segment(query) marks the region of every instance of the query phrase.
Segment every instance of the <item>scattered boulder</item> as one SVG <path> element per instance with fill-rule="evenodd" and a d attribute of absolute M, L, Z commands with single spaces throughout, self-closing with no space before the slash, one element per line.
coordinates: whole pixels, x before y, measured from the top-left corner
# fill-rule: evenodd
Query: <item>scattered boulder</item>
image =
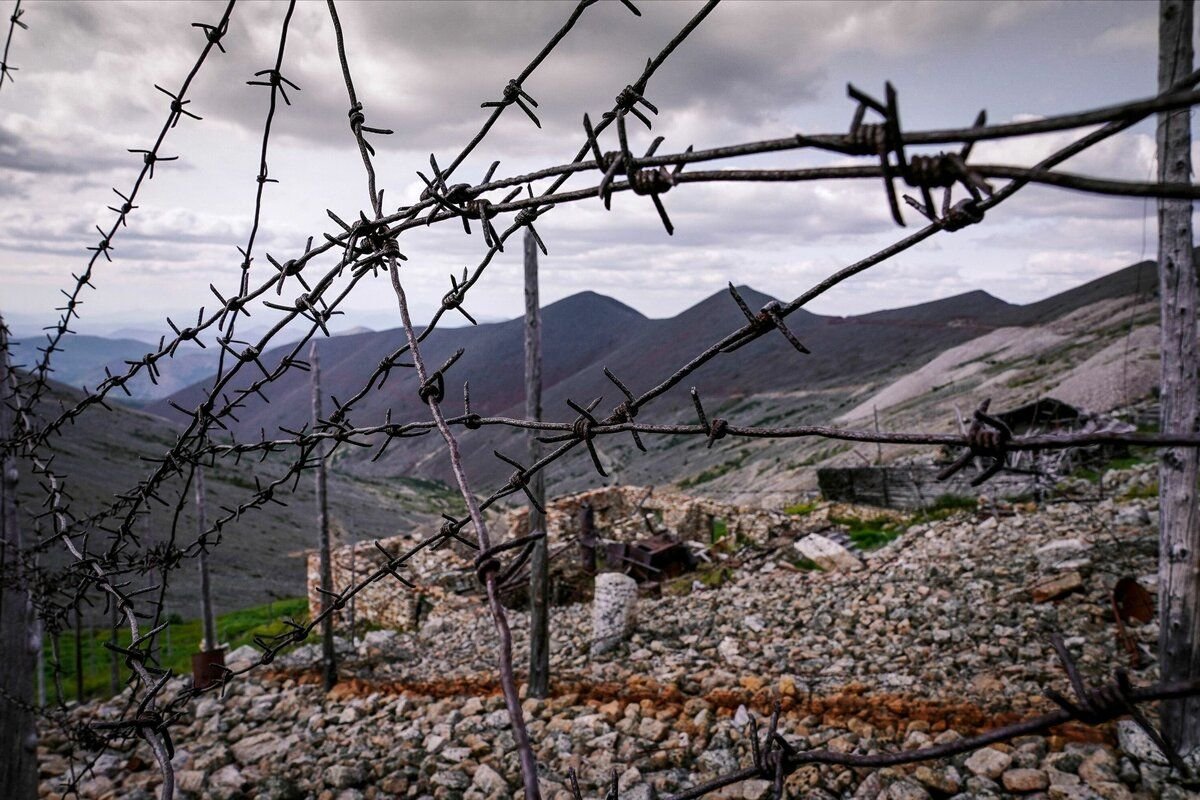
<path fill-rule="evenodd" d="M 794 547 L 801 557 L 808 559 L 824 570 L 829 571 L 844 570 L 848 571 L 858 569 L 862 563 L 849 550 L 826 537 L 819 534 L 813 533 L 795 542 Z"/>
<path fill-rule="evenodd" d="M 632 629 L 635 619 L 637 595 L 637 583 L 632 577 L 619 573 L 603 573 L 596 576 L 593 605 L 591 654 L 595 656 L 610 651 L 626 638 Z"/>

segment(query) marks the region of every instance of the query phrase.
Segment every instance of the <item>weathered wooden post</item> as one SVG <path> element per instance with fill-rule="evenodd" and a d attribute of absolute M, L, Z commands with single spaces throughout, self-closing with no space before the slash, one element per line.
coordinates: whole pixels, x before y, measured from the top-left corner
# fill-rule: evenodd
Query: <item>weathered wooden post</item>
<path fill-rule="evenodd" d="M 1159 679 L 1165 682 L 1200 679 L 1200 519 L 1196 491 L 1200 454 L 1195 449 L 1175 448 L 1161 451 L 1159 465 L 1160 534 L 1159 585 Z M 1161 429 L 1163 433 L 1193 433 L 1200 419 L 1200 360 L 1197 349 L 1196 305 L 1200 296 L 1194 259 L 1191 200 L 1158 200 L 1159 260 L 1159 290 L 1161 301 Z M 1193 3 L 1189 0 L 1160 0 L 1158 88 L 1164 92 L 1193 70 Z M 1190 108 L 1159 113 L 1157 126 L 1158 176 L 1159 182 L 1188 182 L 1192 181 Z M 1200 697 L 1164 701 L 1161 710 L 1162 734 L 1182 754 L 1200 747 Z"/>
<path fill-rule="evenodd" d="M 548 543 L 544 537 L 535 544 L 530 560 L 530 661 L 529 696 L 543 698 L 549 694 L 549 596 Z M 538 280 L 537 243 L 532 231 L 527 228 L 524 238 L 525 320 L 525 389 L 527 418 L 540 421 L 542 380 L 541 323 Z M 528 487 L 534 501 L 529 504 L 529 534 L 545 532 L 545 518 L 535 505 L 545 506 L 545 488 L 543 472 L 539 471 L 532 476 Z M 529 431 L 529 463 L 535 463 L 541 458 L 541 448 L 534 431 Z"/>
<path fill-rule="evenodd" d="M 203 639 L 199 651 L 192 656 L 193 685 L 202 689 L 221 678 L 219 667 L 224 665 L 224 651 L 220 646 L 211 594 L 211 585 L 207 552 L 207 548 L 200 548 L 199 559 L 202 635 Z M 197 536 L 201 538 L 207 530 L 206 503 L 206 495 L 203 468 L 198 466 L 195 473 L 196 482 L 195 497 L 197 516 Z"/>
<path fill-rule="evenodd" d="M 324 449 L 319 443 L 316 449 L 317 458 L 315 482 L 316 486 L 317 518 L 319 534 L 319 551 L 321 598 L 321 614 L 329 607 L 329 597 L 333 590 L 329 521 L 327 501 L 326 467 Z M 333 627 L 333 614 L 323 618 L 321 627 L 322 631 L 324 688 L 328 692 L 337 683 L 337 669 Z M 315 429 L 322 419 L 319 357 L 315 340 L 310 347 L 310 359 L 312 375 L 312 423 Z"/>
<path fill-rule="evenodd" d="M 34 800 L 37 796 L 37 734 L 32 710 L 34 699 L 35 644 L 40 647 L 31 601 L 22 566 L 22 539 L 18 525 L 16 496 L 19 476 L 16 460 L 8 450 L 3 450 L 0 460 L 0 607 L 0 688 L 12 701 L 0 699 L 3 723 L 0 727 L 0 787 L 4 787 L 5 796 L 20 800 Z M 15 427 L 14 398 L 10 389 L 13 384 L 8 351 L 8 331 L 0 318 L 0 443 L 10 444 Z"/>
<path fill-rule="evenodd" d="M 120 665 L 118 659 L 118 651 L 110 648 L 110 694 L 114 696 L 120 691 Z M 119 624 L 117 604 L 110 601 L 109 605 L 110 611 L 110 644 L 114 649 L 118 643 L 118 628 Z"/>
<path fill-rule="evenodd" d="M 585 501 L 581 505 L 578 512 L 579 537 L 581 565 L 586 575 L 595 575 L 597 568 L 596 539 L 594 525 L 594 510 L 591 503 Z"/>
<path fill-rule="evenodd" d="M 74 607 L 75 613 L 74 641 L 75 649 L 74 657 L 75 661 L 76 701 L 82 703 L 84 696 L 84 678 L 82 632 L 82 621 L 79 601 L 77 600 Z"/>

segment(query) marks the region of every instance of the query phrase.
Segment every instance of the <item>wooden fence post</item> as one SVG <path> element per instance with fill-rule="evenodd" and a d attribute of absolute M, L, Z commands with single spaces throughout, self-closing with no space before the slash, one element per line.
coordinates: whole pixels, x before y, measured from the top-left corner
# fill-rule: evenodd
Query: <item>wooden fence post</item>
<path fill-rule="evenodd" d="M 0 688 L 7 697 L 0 697 L 0 787 L 4 787 L 5 796 L 20 800 L 34 800 L 37 796 L 37 736 L 33 713 L 35 656 L 33 645 L 39 640 L 28 588 L 25 584 L 22 563 L 22 539 L 18 524 L 16 495 L 19 475 L 15 456 L 6 453 L 0 459 L 0 579 L 0 661 Z M 14 380 L 10 372 L 8 332 L 0 318 L 0 442 L 9 442 L 15 429 L 15 414 L 10 404 L 15 402 L 9 389 Z"/>
<path fill-rule="evenodd" d="M 549 694 L 549 594 L 548 543 L 544 537 L 535 544 L 530 560 L 530 661 L 529 696 L 543 698 Z M 527 418 L 540 421 L 542 416 L 541 399 L 542 380 L 541 323 L 538 278 L 537 243 L 531 231 L 527 228 L 524 238 L 525 320 L 525 389 Z M 545 508 L 545 487 L 543 471 L 538 471 L 531 478 L 529 490 L 536 503 Z M 531 501 L 529 507 L 529 533 L 545 532 L 545 517 Z M 529 464 L 537 463 L 541 456 L 541 448 L 534 431 L 529 432 Z"/>
<path fill-rule="evenodd" d="M 319 536 L 320 586 L 326 592 L 332 592 L 332 571 L 329 520 L 327 501 L 327 484 L 324 448 L 319 443 L 317 447 L 316 486 L 317 518 Z M 325 690 L 329 691 L 337 683 L 337 669 L 333 627 L 333 615 L 329 614 L 321 623 L 323 646 L 323 673 Z M 316 341 L 310 347 L 310 359 L 312 374 L 312 423 L 315 429 L 322 417 L 321 402 L 320 366 Z M 328 607 L 329 595 L 323 593 L 320 606 L 322 614 Z"/>
<path fill-rule="evenodd" d="M 1193 448 L 1162 449 L 1159 462 L 1160 542 L 1159 577 L 1159 679 L 1166 682 L 1200 679 L 1200 520 L 1196 492 L 1200 454 Z M 1161 301 L 1161 431 L 1167 433 L 1196 431 L 1200 406 L 1200 360 L 1197 349 L 1196 303 L 1200 295 L 1194 261 L 1191 200 L 1158 200 L 1159 259 L 1159 289 Z M 1158 84 L 1161 93 L 1193 70 L 1193 3 L 1189 0 L 1161 0 L 1160 9 Z M 1159 113 L 1157 132 L 1159 182 L 1191 182 L 1190 109 Z M 1184 754 L 1200 746 L 1200 697 L 1163 701 L 1161 712 L 1162 732 L 1167 741 Z"/>

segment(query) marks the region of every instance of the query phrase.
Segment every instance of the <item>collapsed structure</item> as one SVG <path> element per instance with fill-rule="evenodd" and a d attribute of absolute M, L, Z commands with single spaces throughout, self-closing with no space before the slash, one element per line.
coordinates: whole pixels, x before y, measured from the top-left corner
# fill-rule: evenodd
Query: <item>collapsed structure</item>
<path fill-rule="evenodd" d="M 1004 499 L 1028 498 L 1039 499 L 1049 492 L 1060 478 L 1081 467 L 1100 463 L 1124 454 L 1125 445 L 1094 445 L 1050 451 L 1015 451 L 1009 454 L 1006 468 L 988 480 L 984 489 L 970 485 L 978 473 L 973 470 L 963 470 L 945 479 L 938 478 L 944 463 L 933 462 L 822 468 L 817 470 L 818 484 L 823 498 L 830 501 L 908 509 L 926 508 L 945 496 L 974 497 L 983 492 Z M 1024 436 L 1060 433 L 1085 433 L 1103 430 L 1128 433 L 1136 427 L 1108 416 L 1089 412 L 1047 396 L 992 416 L 1007 425 L 1013 435 Z M 948 461 L 954 456 L 946 452 L 944 460 Z"/>
<path fill-rule="evenodd" d="M 794 537 L 799 527 L 796 519 L 783 512 L 725 503 L 653 487 L 611 486 L 567 496 L 546 505 L 552 591 L 561 600 L 579 596 L 597 571 L 624 571 L 641 582 L 660 582 L 693 568 L 709 546 L 720 540 L 761 546 L 778 537 Z M 469 602 L 468 596 L 478 590 L 471 550 L 454 542 L 438 550 L 422 549 L 408 561 L 402 575 L 415 586 L 410 590 L 398 590 L 393 579 L 387 576 L 361 590 L 354 598 L 355 619 L 377 626 L 401 629 L 415 628 L 430 609 L 455 607 Z M 371 573 L 383 558 L 379 548 L 398 555 L 422 540 L 419 533 L 343 546 L 332 551 L 332 581 L 334 586 L 354 585 Z M 528 510 L 524 508 L 505 511 L 493 526 L 502 542 L 528 534 Z M 307 591 L 311 613 L 316 613 L 321 606 L 319 558 L 315 550 L 307 556 Z M 529 572 L 520 570 L 503 588 L 510 604 L 523 604 Z M 350 608 L 342 609 L 343 621 L 348 623 Z"/>

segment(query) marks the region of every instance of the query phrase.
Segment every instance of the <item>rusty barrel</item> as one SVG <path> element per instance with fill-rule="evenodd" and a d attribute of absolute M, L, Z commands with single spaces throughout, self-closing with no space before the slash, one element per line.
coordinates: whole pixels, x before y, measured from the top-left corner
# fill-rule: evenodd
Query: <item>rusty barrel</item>
<path fill-rule="evenodd" d="M 222 680 L 225 651 L 224 647 L 211 650 L 198 652 L 192 656 L 193 685 L 197 689 L 203 689 Z"/>

